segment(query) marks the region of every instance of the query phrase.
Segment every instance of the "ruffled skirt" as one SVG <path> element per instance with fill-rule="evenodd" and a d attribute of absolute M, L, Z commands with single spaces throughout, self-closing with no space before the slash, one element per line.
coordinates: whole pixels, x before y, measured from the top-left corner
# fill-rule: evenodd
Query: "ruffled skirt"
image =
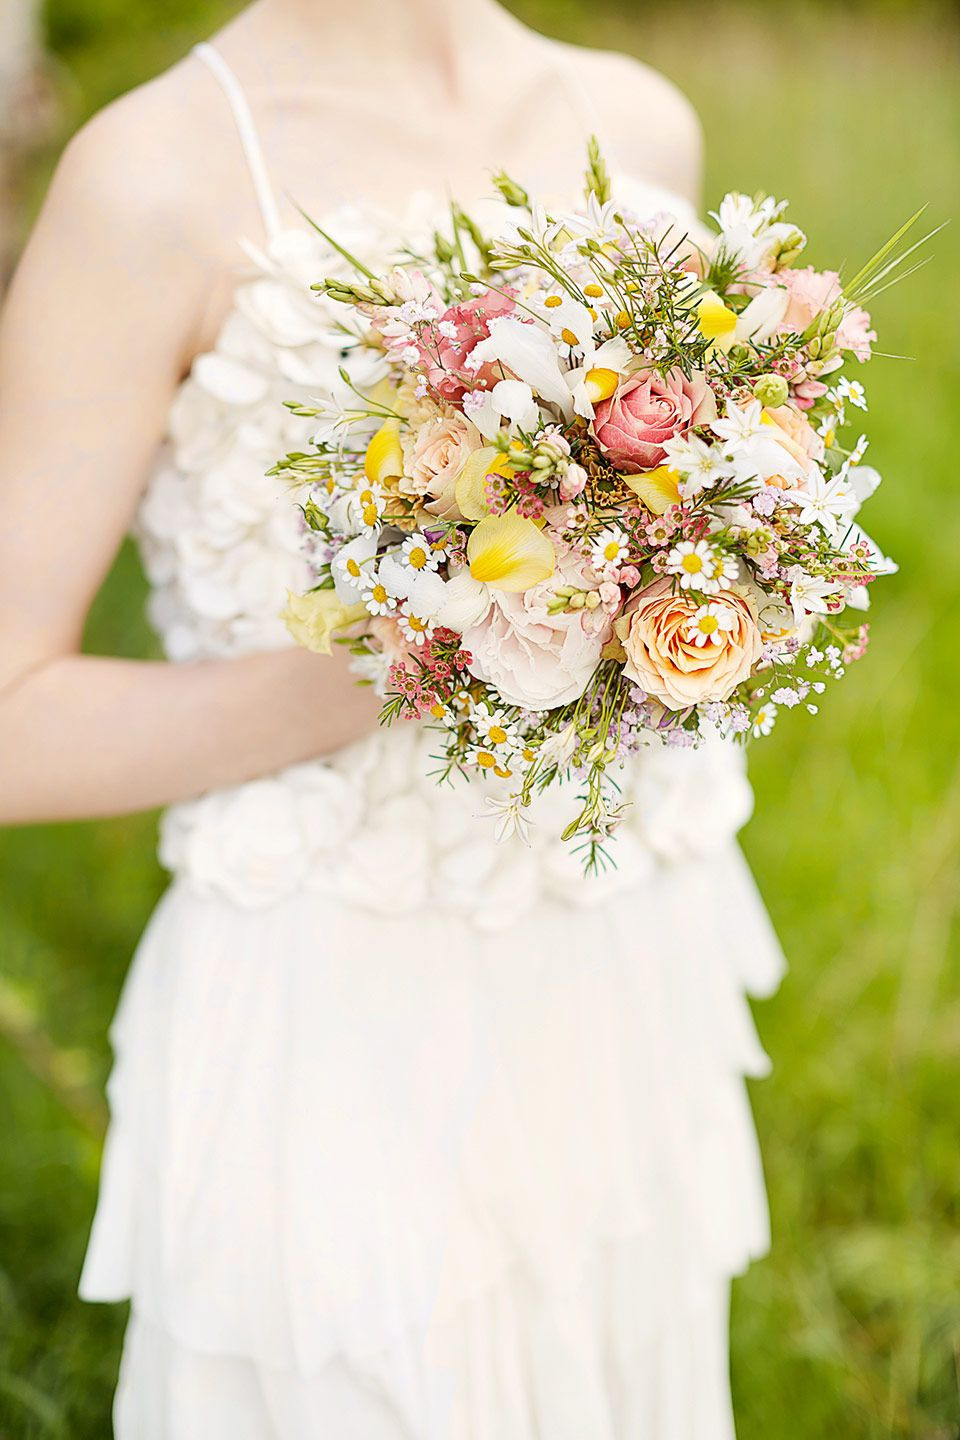
<path fill-rule="evenodd" d="M 729 1280 L 767 1246 L 765 1195 L 743 1078 L 767 1070 L 743 993 L 768 994 L 780 978 L 781 955 L 737 847 L 654 870 L 628 895 L 588 910 L 547 899 L 499 934 L 427 908 L 389 918 L 306 891 L 250 911 L 176 881 L 158 908 L 138 952 L 113 1030 L 112 1118 L 97 1216 L 80 1287 L 85 1299 L 133 1301 L 115 1409 L 116 1440 L 731 1440 L 726 1332 Z"/>

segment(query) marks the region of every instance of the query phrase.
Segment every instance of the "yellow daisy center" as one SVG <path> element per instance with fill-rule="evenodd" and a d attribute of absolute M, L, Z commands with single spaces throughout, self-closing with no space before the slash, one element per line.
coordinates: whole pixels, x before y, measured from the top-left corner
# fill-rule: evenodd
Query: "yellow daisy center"
<path fill-rule="evenodd" d="M 424 621 L 415 615 L 408 615 L 407 622 L 411 630 L 418 633 L 425 632 L 427 627 Z"/>
<path fill-rule="evenodd" d="M 373 600 L 377 603 L 381 604 L 386 603 L 388 597 L 388 593 L 382 583 L 378 583 L 373 586 L 371 593 Z"/>
<path fill-rule="evenodd" d="M 426 550 L 420 546 L 416 546 L 411 548 L 408 554 L 408 561 L 412 568 L 419 570 L 423 569 L 427 565 L 428 557 Z"/>
<path fill-rule="evenodd" d="M 481 768 L 496 768 L 497 763 L 494 755 L 486 751 L 481 751 L 477 753 L 476 763 Z"/>
<path fill-rule="evenodd" d="M 507 733 L 499 726 L 494 725 L 490 727 L 488 734 L 488 739 L 495 745 L 503 744 L 507 739 Z"/>
<path fill-rule="evenodd" d="M 352 557 L 347 560 L 346 567 L 349 574 L 354 578 L 359 578 L 362 572 L 359 563 Z"/>
<path fill-rule="evenodd" d="M 561 328 L 561 337 L 566 344 L 572 347 L 579 343 L 576 334 L 567 327 Z"/>
<path fill-rule="evenodd" d="M 549 308 L 558 308 L 562 303 L 562 297 L 555 295 L 549 295 L 544 302 L 545 306 Z"/>
<path fill-rule="evenodd" d="M 682 568 L 686 574 L 697 574 L 703 571 L 703 558 L 695 553 L 690 553 L 683 556 L 682 561 Z"/>
<path fill-rule="evenodd" d="M 598 284 L 591 282 L 584 287 L 584 292 L 585 296 L 593 298 L 600 298 L 603 294 L 603 290 Z"/>
<path fill-rule="evenodd" d="M 605 545 L 603 549 L 603 555 L 605 560 L 612 561 L 618 557 L 620 550 L 620 545 L 618 541 L 610 540 Z"/>
<path fill-rule="evenodd" d="M 715 616 L 711 615 L 706 615 L 699 618 L 697 625 L 701 633 L 708 636 L 714 633 L 718 628 L 718 622 Z"/>

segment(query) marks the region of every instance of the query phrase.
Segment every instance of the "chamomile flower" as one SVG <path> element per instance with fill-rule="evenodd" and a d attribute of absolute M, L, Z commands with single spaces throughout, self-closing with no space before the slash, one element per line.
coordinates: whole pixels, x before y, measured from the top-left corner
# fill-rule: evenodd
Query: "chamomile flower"
<path fill-rule="evenodd" d="M 499 751 L 510 750 L 517 744 L 519 736 L 515 727 L 501 709 L 492 710 L 484 701 L 474 709 L 472 718 L 479 737 L 484 744 L 490 748 Z"/>
<path fill-rule="evenodd" d="M 678 575 L 682 589 L 693 588 L 701 589 L 703 581 L 712 577 L 714 569 L 714 552 L 707 542 L 702 540 L 697 542 L 684 541 L 671 548 L 667 555 L 666 566 L 667 573 Z"/>
<path fill-rule="evenodd" d="M 419 533 L 414 533 L 403 542 L 398 553 L 402 562 L 416 572 L 433 571 L 437 569 L 442 557 L 432 545 L 427 537 Z"/>
<path fill-rule="evenodd" d="M 864 386 L 859 381 L 851 380 L 842 376 L 830 394 L 830 398 L 836 397 L 849 400 L 850 404 L 864 411 L 868 408 Z"/>
<path fill-rule="evenodd" d="M 378 483 L 370 486 L 366 486 L 350 499 L 355 499 L 357 524 L 362 531 L 375 531 L 379 529 L 380 523 L 384 508 L 385 501 L 383 489 Z"/>
<path fill-rule="evenodd" d="M 493 775 L 499 778 L 509 778 L 512 773 L 504 757 L 499 756 L 495 751 L 488 746 L 481 744 L 468 747 L 466 758 L 468 763 L 475 766 L 485 775 Z"/>
<path fill-rule="evenodd" d="M 433 623 L 428 619 L 417 615 L 408 608 L 404 608 L 399 611 L 397 618 L 402 633 L 407 640 L 419 647 L 432 637 L 434 629 Z"/>
<path fill-rule="evenodd" d="M 698 647 L 717 641 L 723 633 L 736 627 L 737 617 L 733 610 L 721 602 L 713 601 L 700 606 L 684 627 L 686 638 Z"/>
<path fill-rule="evenodd" d="M 769 735 L 775 723 L 778 708 L 770 701 L 761 706 L 754 716 L 752 729 L 753 737 L 758 738 Z"/>
<path fill-rule="evenodd" d="M 368 612 L 375 616 L 384 616 L 390 614 L 396 609 L 398 602 L 397 597 L 391 594 L 378 576 L 374 575 L 369 580 L 366 587 L 361 593 L 361 599 Z"/>
<path fill-rule="evenodd" d="M 626 533 L 619 526 L 608 526 L 594 540 L 591 550 L 594 567 L 601 572 L 614 568 L 627 558 L 629 552 Z"/>

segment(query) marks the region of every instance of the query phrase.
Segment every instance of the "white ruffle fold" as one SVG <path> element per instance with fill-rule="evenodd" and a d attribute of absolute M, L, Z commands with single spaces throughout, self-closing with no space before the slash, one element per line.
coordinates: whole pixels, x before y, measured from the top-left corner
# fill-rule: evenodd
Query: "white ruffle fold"
<path fill-rule="evenodd" d="M 167 1347 L 188 1365 L 238 1358 L 308 1394 L 340 1367 L 382 1401 L 401 1435 L 421 1440 L 606 1440 L 636 1436 L 723 1440 L 731 1433 L 724 1375 L 723 1299 L 729 1278 L 765 1249 L 768 1228 L 760 1167 L 741 1076 L 767 1069 L 742 992 L 773 989 L 781 958 L 740 853 L 732 846 L 703 860 L 653 868 L 629 896 L 586 911 L 548 900 L 498 935 L 426 909 L 385 918 L 305 891 L 248 912 L 175 882 L 146 932 L 115 1023 L 111 1137 L 81 1292 L 89 1299 L 132 1298 L 144 1366 Z M 188 1423 L 154 1433 L 144 1420 L 119 1436 L 193 1440 Z M 701 1351 L 710 1382 L 691 1381 L 690 1366 Z M 300 1440 L 313 1430 L 262 1430 Z"/>

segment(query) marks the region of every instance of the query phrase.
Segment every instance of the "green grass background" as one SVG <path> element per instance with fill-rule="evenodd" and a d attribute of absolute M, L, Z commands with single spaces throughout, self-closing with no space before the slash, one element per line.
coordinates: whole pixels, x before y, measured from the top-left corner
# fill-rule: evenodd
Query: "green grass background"
<path fill-rule="evenodd" d="M 960 544 L 957 431 L 960 414 L 960 230 L 952 226 L 935 238 L 933 263 L 874 307 L 883 349 L 911 359 L 877 359 L 870 369 L 872 457 L 888 480 L 870 506 L 867 526 L 900 561 L 901 575 L 876 589 L 873 651 L 825 701 L 820 718 L 785 715 L 775 737 L 752 752 L 758 807 L 744 841 L 792 963 L 782 990 L 757 1016 L 776 1071 L 753 1091 L 773 1206 L 774 1251 L 736 1287 L 732 1351 L 741 1440 L 947 1439 L 960 1435 L 960 1126 L 958 957 Z M 152 856 L 153 818 L 0 833 L 0 1103 L 5 1131 L 0 1162 L 0 1435 L 7 1440 L 104 1440 L 123 1317 L 116 1309 L 81 1306 L 73 1295 L 95 1194 L 107 1060 L 106 1027 L 136 938 L 164 882 Z M 936 222 L 956 211 L 960 173 L 960 96 L 956 10 L 905 5 L 715 4 L 516 0 L 522 18 L 565 38 L 632 50 L 677 80 L 700 108 L 708 140 L 707 199 L 713 204 L 725 188 L 765 188 L 791 197 L 793 218 L 811 234 L 813 263 L 859 262 L 922 203 Z M 63 125 L 23 178 L 24 221 L 35 207 L 60 142 L 87 113 L 174 59 L 234 8 L 223 0 L 50 0 L 47 21 Z M 138 564 L 124 551 L 89 625 L 89 647 L 134 654 L 148 652 Z"/>

